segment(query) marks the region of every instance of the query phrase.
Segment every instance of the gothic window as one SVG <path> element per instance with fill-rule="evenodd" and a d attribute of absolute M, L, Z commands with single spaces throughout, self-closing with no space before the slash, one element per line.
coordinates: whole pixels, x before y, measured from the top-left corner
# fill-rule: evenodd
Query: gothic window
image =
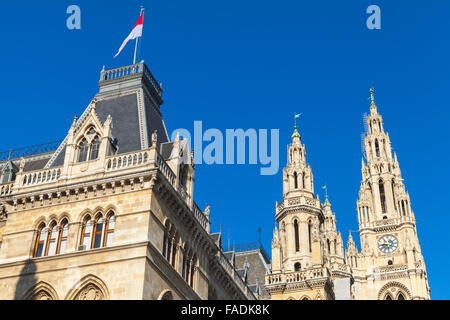
<path fill-rule="evenodd" d="M 312 226 L 311 225 L 311 220 L 308 224 L 308 232 L 309 248 L 309 252 L 312 252 L 312 243 L 311 239 L 312 237 L 311 230 Z"/>
<path fill-rule="evenodd" d="M 185 254 L 183 255 L 182 270 L 182 275 L 183 279 L 187 279 L 186 273 L 187 271 L 187 267 L 188 261 Z"/>
<path fill-rule="evenodd" d="M 57 248 L 57 252 L 55 253 L 60 254 L 65 253 L 67 240 L 68 232 L 68 223 L 67 219 L 65 219 L 61 222 L 59 234 Z"/>
<path fill-rule="evenodd" d="M 299 188 L 298 187 L 298 177 L 296 172 L 294 172 L 294 181 L 295 189 Z"/>
<path fill-rule="evenodd" d="M 405 300 L 405 299 L 402 293 L 399 293 L 397 300 Z"/>
<path fill-rule="evenodd" d="M 294 264 L 294 269 L 296 272 L 301 270 L 301 264 L 298 262 Z"/>
<path fill-rule="evenodd" d="M 110 246 L 112 243 L 114 235 L 115 221 L 115 217 L 114 212 L 110 212 L 106 220 L 105 231 L 103 246 Z"/>
<path fill-rule="evenodd" d="M 94 231 L 93 235 L 92 244 L 91 248 L 100 248 L 101 246 L 102 235 L 103 229 L 103 222 L 102 215 L 98 215 L 95 221 L 94 227 Z"/>
<path fill-rule="evenodd" d="M 302 187 L 305 189 L 306 188 L 305 183 L 305 174 L 303 171 L 302 176 Z"/>
<path fill-rule="evenodd" d="M 168 237 L 166 232 L 164 232 L 163 242 L 163 246 L 162 253 L 164 257 L 167 257 L 167 253 L 168 241 Z"/>
<path fill-rule="evenodd" d="M 90 156 L 90 160 L 94 160 L 98 158 L 99 153 L 100 141 L 98 137 L 96 137 L 92 143 L 91 148 Z"/>
<path fill-rule="evenodd" d="M 83 223 L 81 235 L 81 245 L 82 245 L 86 248 L 84 249 L 89 249 L 91 244 L 91 236 L 93 227 L 92 224 L 91 218 L 88 216 L 87 216 L 84 221 Z"/>
<path fill-rule="evenodd" d="M 172 251 L 172 257 L 171 261 L 172 259 L 171 264 L 174 268 L 175 266 L 176 256 L 177 250 L 177 246 L 175 241 L 174 240 Z"/>
<path fill-rule="evenodd" d="M 46 227 L 44 223 L 43 223 L 39 226 L 38 231 L 34 252 L 34 257 L 39 257 L 43 256 L 45 247 L 45 243 L 47 234 L 45 228 Z"/>
<path fill-rule="evenodd" d="M 83 139 L 79 147 L 79 155 L 78 162 L 83 162 L 87 160 L 88 153 L 89 149 L 89 146 L 86 140 L 84 139 Z"/>
<path fill-rule="evenodd" d="M 395 187 L 394 180 L 392 180 L 391 183 L 391 187 L 393 200 L 394 206 L 396 206 L 395 193 Z"/>
<path fill-rule="evenodd" d="M 378 157 L 380 157 L 380 151 L 378 141 L 379 140 L 375 139 L 375 143 L 376 155 Z"/>
<path fill-rule="evenodd" d="M 295 251 L 298 252 L 299 250 L 299 232 L 298 223 L 296 219 L 294 222 L 294 226 L 295 242 Z"/>
<path fill-rule="evenodd" d="M 391 296 L 389 295 L 391 294 L 387 294 L 385 298 L 385 300 L 393 300 Z"/>
<path fill-rule="evenodd" d="M 379 183 L 379 189 L 380 197 L 382 212 L 385 213 L 386 211 L 386 202 L 385 193 L 384 184 L 382 180 L 380 178 Z"/>
<path fill-rule="evenodd" d="M 334 240 L 334 254 L 337 254 L 337 242 L 338 241 Z"/>
<path fill-rule="evenodd" d="M 330 241 L 331 240 L 327 239 L 327 244 L 328 254 L 332 253 L 331 252 L 330 245 Z"/>
<path fill-rule="evenodd" d="M 48 237 L 47 240 L 46 250 L 44 255 L 46 256 L 49 255 L 54 255 L 56 252 L 56 248 L 57 242 L 56 244 L 58 233 L 57 226 L 56 222 L 52 222 L 49 229 L 47 237 Z"/>
<path fill-rule="evenodd" d="M 402 199 L 401 203 L 402 205 L 403 216 L 406 216 L 405 203 Z"/>

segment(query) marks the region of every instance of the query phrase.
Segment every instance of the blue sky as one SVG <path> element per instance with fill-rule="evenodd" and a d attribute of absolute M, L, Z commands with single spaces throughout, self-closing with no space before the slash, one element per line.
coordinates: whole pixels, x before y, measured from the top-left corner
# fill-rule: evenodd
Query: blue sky
<path fill-rule="evenodd" d="M 161 108 L 169 132 L 178 127 L 193 129 L 193 120 L 203 120 L 203 128 L 255 128 L 280 129 L 280 168 L 286 164 L 286 145 L 291 141 L 293 112 L 303 112 L 299 128 L 314 175 L 316 192 L 324 200 L 322 186 L 326 181 L 338 226 L 346 242 L 349 229 L 357 231 L 356 201 L 360 182 L 362 114 L 369 111 L 368 90 L 375 83 L 376 101 L 397 154 L 416 217 L 419 237 L 427 266 L 432 299 L 448 299 L 449 278 L 446 271 L 450 258 L 446 237 L 448 210 L 448 139 L 450 54 L 448 16 L 450 5 L 447 1 L 316 1 L 130 1 L 49 1 L 18 1 L 1 1 L 0 7 L 2 74 L 0 78 L 1 110 L 0 133 L 0 151 L 61 139 L 65 136 L 75 114 L 80 115 L 97 91 L 99 72 L 103 65 L 109 68 L 131 64 L 134 44 L 130 43 L 116 60 L 113 56 L 137 19 L 139 6 L 143 4 L 146 8 L 141 55 L 157 79 L 163 83 L 165 104 Z M 258 225 L 262 227 L 263 243 L 269 252 L 274 220 L 274 204 L 282 198 L 282 172 L 272 176 L 259 176 L 259 165 L 197 165 L 195 195 L 198 205 L 210 204 L 214 232 L 221 223 L 226 245 L 229 231 L 232 244 L 258 240 Z M 373 3 L 381 7 L 381 30 L 367 30 L 365 9 Z M 66 9 L 71 3 L 81 7 L 81 30 L 68 30 Z"/>

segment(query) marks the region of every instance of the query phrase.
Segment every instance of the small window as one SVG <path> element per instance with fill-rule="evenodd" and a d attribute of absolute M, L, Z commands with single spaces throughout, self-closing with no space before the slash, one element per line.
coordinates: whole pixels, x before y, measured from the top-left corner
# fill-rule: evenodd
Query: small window
<path fill-rule="evenodd" d="M 94 227 L 94 232 L 93 237 L 92 248 L 100 248 L 101 246 L 102 235 L 103 231 L 103 226 L 102 217 L 100 214 L 96 219 Z"/>
<path fill-rule="evenodd" d="M 110 213 L 107 219 L 105 229 L 104 246 L 110 246 L 112 243 L 114 235 L 115 221 L 115 217 L 114 213 Z"/>
<path fill-rule="evenodd" d="M 295 242 L 295 250 L 296 252 L 300 251 L 299 248 L 300 250 L 299 243 L 299 228 L 297 220 L 295 220 L 294 222 L 294 226 Z"/>
<path fill-rule="evenodd" d="M 399 293 L 397 301 L 398 300 L 405 300 L 405 299 L 402 293 Z"/>
<path fill-rule="evenodd" d="M 88 153 L 89 149 L 89 146 L 86 140 L 84 139 L 83 139 L 79 147 L 79 157 L 78 161 L 81 162 L 83 162 L 87 160 Z"/>
<path fill-rule="evenodd" d="M 41 224 L 38 229 L 38 233 L 37 237 L 36 242 L 34 253 L 34 257 L 39 257 L 43 256 L 46 238 L 47 234 L 45 230 L 45 224 Z"/>
<path fill-rule="evenodd" d="M 301 264 L 298 262 L 294 264 L 294 270 L 296 271 L 300 271 L 301 269 Z"/>
<path fill-rule="evenodd" d="M 56 252 L 57 239 L 58 233 L 57 226 L 56 222 L 53 222 L 51 225 L 48 235 L 47 246 L 45 255 L 54 255 Z"/>
<path fill-rule="evenodd" d="M 86 217 L 84 222 L 83 225 L 82 230 L 81 245 L 85 245 L 85 249 L 90 249 L 91 241 L 92 227 L 92 223 L 90 217 Z"/>
<path fill-rule="evenodd" d="M 60 254 L 65 253 L 66 249 L 67 240 L 68 232 L 68 223 L 66 219 L 64 219 L 60 227 L 58 243 L 57 250 L 57 254 Z"/>
<path fill-rule="evenodd" d="M 90 156 L 90 160 L 94 160 L 98 158 L 100 145 L 100 142 L 97 136 L 92 143 L 91 148 Z"/>
<path fill-rule="evenodd" d="M 391 260 L 389 260 L 388 263 L 388 265 L 393 265 L 393 261 Z"/>

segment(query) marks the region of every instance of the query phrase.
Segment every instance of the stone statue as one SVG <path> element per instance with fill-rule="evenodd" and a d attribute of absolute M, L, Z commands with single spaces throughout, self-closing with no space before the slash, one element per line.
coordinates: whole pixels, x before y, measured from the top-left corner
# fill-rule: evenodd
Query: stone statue
<path fill-rule="evenodd" d="M 157 140 L 157 130 L 153 130 L 155 131 L 153 132 L 151 137 L 152 141 L 152 146 L 155 146 L 156 148 Z"/>

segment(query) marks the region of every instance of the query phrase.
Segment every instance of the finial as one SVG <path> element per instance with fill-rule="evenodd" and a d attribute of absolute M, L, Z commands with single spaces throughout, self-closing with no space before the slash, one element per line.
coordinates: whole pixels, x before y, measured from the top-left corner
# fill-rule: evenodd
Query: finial
<path fill-rule="evenodd" d="M 297 123 L 296 125 L 297 118 L 298 118 L 303 114 L 301 113 L 298 114 L 294 113 L 294 130 L 297 131 Z"/>
<path fill-rule="evenodd" d="M 370 94 L 371 104 L 375 104 L 374 95 L 374 85 L 372 85 L 372 87 L 370 89 Z"/>
<path fill-rule="evenodd" d="M 73 125 L 75 125 L 77 121 L 77 117 L 78 116 L 74 115 L 73 120 Z"/>
<path fill-rule="evenodd" d="M 325 183 L 326 184 L 322 187 L 325 191 L 325 203 L 329 202 L 328 197 L 327 188 L 327 184 Z"/>

